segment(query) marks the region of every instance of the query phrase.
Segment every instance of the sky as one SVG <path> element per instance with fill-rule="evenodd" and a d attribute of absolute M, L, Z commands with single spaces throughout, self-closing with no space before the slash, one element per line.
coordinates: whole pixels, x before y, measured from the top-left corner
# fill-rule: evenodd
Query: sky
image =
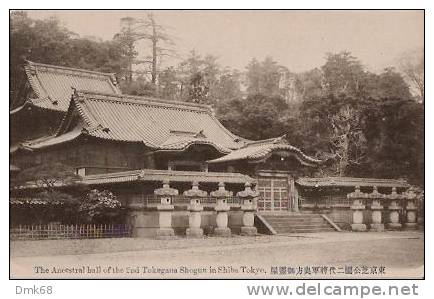
<path fill-rule="evenodd" d="M 335 53 L 345 50 L 350 52 L 361 60 L 368 70 L 378 72 L 389 66 L 393 66 L 402 53 L 424 47 L 424 18 L 423 11 L 401 11 L 397 10 L 381 11 L 366 10 L 362 11 L 345 11 L 315 10 L 307 11 L 297 10 L 275 11 L 185 11 L 152 11 L 157 22 L 169 28 L 169 33 L 176 37 L 176 49 L 181 57 L 186 57 L 193 48 L 200 54 L 211 54 L 217 56 L 221 65 L 243 70 L 251 58 L 262 60 L 267 56 L 271 56 L 280 64 L 296 73 L 323 66 L 327 52 Z M 109 40 L 119 31 L 121 18 L 127 16 L 139 18 L 147 15 L 145 11 L 28 11 L 29 17 L 41 19 L 55 15 L 67 28 L 81 36 L 92 36 Z M 142 46 L 139 50 L 139 54 L 145 54 L 146 47 Z M 165 62 L 172 65 L 176 60 Z"/>

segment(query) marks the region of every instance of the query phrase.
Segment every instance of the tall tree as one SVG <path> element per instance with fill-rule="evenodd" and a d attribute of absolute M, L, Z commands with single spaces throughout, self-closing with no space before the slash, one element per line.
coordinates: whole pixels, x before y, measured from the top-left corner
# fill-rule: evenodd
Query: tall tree
<path fill-rule="evenodd" d="M 370 99 L 365 113 L 366 120 L 363 126 L 363 130 L 367 140 L 367 164 L 362 168 L 358 169 L 359 175 L 389 178 L 406 178 L 412 183 L 419 185 L 423 185 L 424 181 L 424 112 L 423 105 L 414 101 L 410 98 L 405 99 L 399 98 Z"/>
<path fill-rule="evenodd" d="M 324 86 L 323 88 L 324 81 L 324 77 L 322 71 L 318 68 L 317 68 L 297 74 L 295 85 L 296 92 L 297 92 L 301 99 L 306 99 L 317 98 L 324 94 Z"/>
<path fill-rule="evenodd" d="M 364 162 L 366 155 L 366 139 L 363 133 L 362 126 L 364 122 L 365 115 L 364 110 L 365 100 L 351 98 L 342 94 L 336 97 L 331 95 L 314 99 L 305 100 L 302 105 L 301 111 L 301 121 L 305 121 L 308 123 L 306 135 L 315 136 L 315 140 L 310 140 L 303 147 L 307 147 L 309 152 L 316 151 L 317 155 L 325 155 L 321 158 L 334 157 L 335 162 L 335 174 L 342 176 L 351 174 L 350 169 Z"/>
<path fill-rule="evenodd" d="M 167 32 L 167 28 L 157 23 L 152 13 L 147 14 L 147 20 L 143 21 L 144 25 L 150 29 L 150 33 L 144 33 L 144 38 L 149 40 L 152 45 L 152 62 L 151 81 L 154 85 L 157 82 L 158 70 L 157 71 L 159 57 L 165 56 L 166 55 L 173 56 L 175 52 L 174 53 L 173 47 L 174 43 L 173 38 L 169 36 Z"/>
<path fill-rule="evenodd" d="M 369 74 L 370 78 L 370 96 L 376 98 L 382 99 L 383 98 L 392 98 L 411 99 L 412 97 L 408 84 L 405 81 L 401 74 L 397 72 L 394 68 L 390 67 L 385 69 L 382 73 L 378 74 Z"/>
<path fill-rule="evenodd" d="M 182 87 L 183 94 L 182 96 L 183 100 L 193 102 L 211 104 L 213 103 L 213 99 L 211 96 L 211 91 L 218 82 L 220 73 L 220 67 L 217 62 L 217 57 L 210 55 L 203 57 L 194 50 L 192 50 L 189 56 L 179 64 L 178 68 L 179 76 Z"/>
<path fill-rule="evenodd" d="M 424 92 L 425 88 L 424 83 L 425 80 L 424 75 L 425 64 L 424 57 L 424 53 L 423 49 L 418 49 L 403 54 L 400 59 L 398 63 L 401 71 L 405 74 L 406 78 L 419 99 L 422 103 L 424 100 Z"/>
<path fill-rule="evenodd" d="M 131 17 L 125 17 L 121 19 L 121 28 L 119 33 L 114 36 L 114 40 L 119 46 L 124 63 L 125 67 L 121 75 L 124 79 L 128 85 L 132 83 L 133 79 L 133 66 L 136 62 L 136 59 L 138 55 L 136 48 L 136 42 L 142 38 L 136 31 L 138 21 Z"/>
<path fill-rule="evenodd" d="M 349 52 L 344 51 L 336 54 L 328 53 L 327 55 L 326 62 L 321 68 L 324 78 L 324 85 L 326 93 L 336 96 L 343 94 L 353 97 L 361 97 L 365 96 L 369 93 L 367 73 L 365 71 L 360 61 Z"/>
<path fill-rule="evenodd" d="M 144 58 L 138 58 L 134 57 L 135 59 L 133 63 L 138 64 L 146 64 L 150 65 L 151 83 L 155 85 L 158 79 L 158 69 L 160 61 L 163 56 L 173 56 L 176 54 L 173 47 L 174 45 L 174 38 L 169 35 L 167 31 L 168 28 L 158 23 L 152 13 L 148 13 L 146 17 L 137 19 L 129 17 L 122 20 L 127 21 L 121 30 L 121 33 L 127 35 L 129 44 L 135 49 L 134 45 L 136 45 L 137 41 L 142 41 L 149 42 L 145 45 L 150 45 L 150 55 L 145 55 Z M 146 49 L 142 53 L 147 53 Z"/>
<path fill-rule="evenodd" d="M 177 69 L 173 66 L 167 68 L 160 72 L 159 79 L 159 83 L 158 96 L 162 98 L 171 100 L 178 101 L 182 100 L 183 88 L 182 82 Z"/>
<path fill-rule="evenodd" d="M 247 90 L 248 94 L 261 94 L 271 96 L 276 96 L 280 95 L 279 85 L 281 78 L 281 67 L 271 57 L 267 56 L 264 61 L 260 62 L 255 59 L 251 60 L 246 67 L 246 80 Z"/>
<path fill-rule="evenodd" d="M 241 73 L 237 70 L 228 68 L 224 68 L 218 75 L 217 81 L 211 86 L 210 91 L 210 96 L 216 104 L 229 100 L 238 99 L 242 97 L 241 86 Z"/>
<path fill-rule="evenodd" d="M 248 96 L 246 99 L 235 99 L 223 102 L 218 106 L 217 115 L 224 125 L 230 130 L 243 137 L 255 140 L 270 138 L 280 136 L 286 133 L 288 129 L 287 124 L 288 110 L 288 106 L 281 97 L 271 97 L 257 94 Z"/>

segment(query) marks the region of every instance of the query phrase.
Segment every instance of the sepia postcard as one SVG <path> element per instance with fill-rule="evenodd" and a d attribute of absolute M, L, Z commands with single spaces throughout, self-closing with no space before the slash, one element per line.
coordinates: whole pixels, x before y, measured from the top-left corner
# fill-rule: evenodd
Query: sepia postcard
<path fill-rule="evenodd" d="M 10 10 L 9 171 L 10 279 L 277 279 L 281 280 L 312 279 L 425 279 L 425 61 L 424 10 Z"/>

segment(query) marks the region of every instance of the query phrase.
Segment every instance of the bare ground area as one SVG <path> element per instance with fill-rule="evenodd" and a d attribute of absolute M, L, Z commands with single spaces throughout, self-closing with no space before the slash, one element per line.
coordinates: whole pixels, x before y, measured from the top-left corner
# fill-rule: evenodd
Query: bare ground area
<path fill-rule="evenodd" d="M 369 233 L 334 232 L 330 233 L 245 237 L 190 239 L 180 238 L 173 240 L 133 239 L 76 240 L 26 241 L 11 241 L 11 278 L 164 278 L 267 278 L 286 279 L 311 278 L 422 278 L 424 273 L 424 237 L 422 232 L 397 232 Z"/>

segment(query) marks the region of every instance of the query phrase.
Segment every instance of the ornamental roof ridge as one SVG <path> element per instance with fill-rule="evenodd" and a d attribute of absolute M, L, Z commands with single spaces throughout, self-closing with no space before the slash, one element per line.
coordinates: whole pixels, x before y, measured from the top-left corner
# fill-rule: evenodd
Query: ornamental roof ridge
<path fill-rule="evenodd" d="M 64 66 L 54 65 L 36 62 L 30 61 L 31 60 L 26 60 L 27 64 L 31 69 L 32 67 L 31 71 L 33 71 L 35 67 L 41 67 L 52 71 L 56 70 L 60 71 L 73 72 L 74 74 L 79 76 L 85 74 L 90 74 L 109 77 L 114 80 L 115 73 L 110 73 L 95 71 L 90 70 L 86 69 L 75 68 Z"/>
<path fill-rule="evenodd" d="M 193 103 L 167 100 L 151 97 L 130 95 L 120 94 L 114 94 L 97 92 L 86 90 L 77 90 L 75 94 L 78 98 L 86 100 L 98 100 L 116 102 L 122 104 L 131 104 L 163 107 L 177 109 L 199 111 L 205 112 L 211 114 L 211 107 L 208 105 Z"/>
<path fill-rule="evenodd" d="M 286 138 L 286 134 L 284 134 L 284 135 L 276 137 L 260 140 L 253 141 L 249 141 L 241 148 L 245 148 L 251 146 L 256 146 L 268 144 L 290 144 L 284 139 Z"/>

